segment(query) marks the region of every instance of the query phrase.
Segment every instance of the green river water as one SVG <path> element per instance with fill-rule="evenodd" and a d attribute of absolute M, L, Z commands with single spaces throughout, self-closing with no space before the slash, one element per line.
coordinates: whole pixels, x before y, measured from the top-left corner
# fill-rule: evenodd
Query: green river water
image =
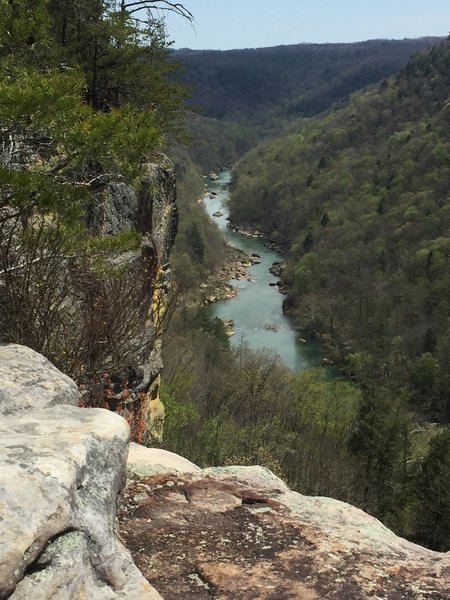
<path fill-rule="evenodd" d="M 278 279 L 269 272 L 272 263 L 283 259 L 280 255 L 264 245 L 264 240 L 234 232 L 227 226 L 227 219 L 228 214 L 227 203 L 229 195 L 227 189 L 231 176 L 230 171 L 223 171 L 217 181 L 208 181 L 208 189 L 217 193 L 216 197 L 206 197 L 204 201 L 205 208 L 213 221 L 217 224 L 231 244 L 251 254 L 253 252 L 261 256 L 261 263 L 247 269 L 255 281 L 233 280 L 229 282 L 238 292 L 237 298 L 225 300 L 210 304 L 205 311 L 210 318 L 231 319 L 235 322 L 233 329 L 235 333 L 231 338 L 231 344 L 236 345 L 245 344 L 252 349 L 267 348 L 277 353 L 291 370 L 300 370 L 320 365 L 323 355 L 317 343 L 300 341 L 301 333 L 295 329 L 291 320 L 282 313 L 282 303 L 284 296 L 280 294 L 277 288 L 268 285 Z M 223 217 L 212 216 L 215 211 L 222 211 Z"/>

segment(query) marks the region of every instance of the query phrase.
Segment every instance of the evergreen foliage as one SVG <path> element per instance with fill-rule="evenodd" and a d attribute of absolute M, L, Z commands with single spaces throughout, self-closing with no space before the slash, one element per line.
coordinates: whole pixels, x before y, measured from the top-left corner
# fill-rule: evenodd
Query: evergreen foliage
<path fill-rule="evenodd" d="M 417 499 L 417 504 L 415 510 L 415 535 L 418 542 L 438 551 L 447 551 L 450 546 L 450 491 L 449 487 L 450 473 L 450 428 L 434 437 L 430 444 L 430 449 L 421 466 L 417 478 L 416 486 L 414 491 Z"/>

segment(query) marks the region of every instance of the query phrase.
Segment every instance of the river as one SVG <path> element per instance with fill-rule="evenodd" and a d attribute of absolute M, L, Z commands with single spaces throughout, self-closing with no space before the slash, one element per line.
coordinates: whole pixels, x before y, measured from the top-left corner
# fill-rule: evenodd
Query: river
<path fill-rule="evenodd" d="M 221 230 L 229 242 L 249 254 L 256 253 L 261 257 L 261 263 L 247 268 L 254 281 L 240 280 L 233 280 L 229 282 L 238 292 L 237 297 L 230 300 L 223 300 L 210 304 L 206 310 L 209 317 L 218 317 L 223 320 L 230 319 L 234 321 L 233 329 L 235 333 L 231 338 L 232 345 L 246 344 L 251 349 L 267 348 L 276 352 L 289 368 L 296 371 L 319 365 L 323 355 L 317 343 L 300 341 L 300 335 L 289 318 L 282 311 L 282 302 L 284 297 L 276 288 L 268 284 L 276 282 L 278 278 L 271 274 L 269 270 L 273 263 L 283 259 L 278 253 L 266 247 L 262 239 L 244 235 L 233 231 L 227 225 L 228 214 L 227 203 L 229 196 L 227 189 L 231 179 L 231 171 L 222 171 L 217 181 L 208 181 L 208 189 L 218 194 L 214 197 L 205 197 L 204 204 L 208 214 Z M 211 216 L 219 210 L 224 215 L 220 217 Z"/>

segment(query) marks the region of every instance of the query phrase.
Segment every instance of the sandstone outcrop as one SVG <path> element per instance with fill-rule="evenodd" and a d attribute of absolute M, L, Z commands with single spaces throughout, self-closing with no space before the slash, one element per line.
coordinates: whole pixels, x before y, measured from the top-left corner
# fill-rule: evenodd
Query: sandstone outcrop
<path fill-rule="evenodd" d="M 282 481 L 262 467 L 228 467 L 208 469 L 181 475 L 159 473 L 141 477 L 132 471 L 120 515 L 122 534 L 140 569 L 166 600 L 303 600 L 359 600 L 364 599 L 391 600 L 448 600 L 450 596 L 450 555 L 433 552 L 399 538 L 375 519 L 350 505 L 327 498 L 306 497 L 289 490 Z"/>
<path fill-rule="evenodd" d="M 83 598 L 94 600 L 157 600 L 160 596 L 141 575 L 118 537 L 116 529 L 116 515 L 118 500 L 125 481 L 125 467 L 128 450 L 129 427 L 122 417 L 102 409 L 84 409 L 69 405 L 76 402 L 77 394 L 75 385 L 42 357 L 31 350 L 13 345 L 0 346 L 0 375 L 1 379 L 0 420 L 0 599 L 23 600 L 73 600 Z"/>
<path fill-rule="evenodd" d="M 393 600 L 448 600 L 450 596 L 450 553 L 436 553 L 399 538 L 377 520 L 349 505 L 329 498 L 307 497 L 291 491 L 281 480 L 263 467 L 232 467 L 201 469 L 182 457 L 166 451 L 132 444 L 129 450 L 129 428 L 122 417 L 102 409 L 76 408 L 77 393 L 74 384 L 35 352 L 12 344 L 0 346 L 2 388 L 0 407 L 0 600 L 163 600 L 215 600 L 355 600 L 362 599 Z M 121 538 L 117 529 L 116 516 L 122 492 L 124 497 L 120 508 Z M 124 493 L 127 454 L 129 478 Z"/>
<path fill-rule="evenodd" d="M 129 449 L 127 464 L 127 468 L 129 472 L 142 476 L 146 476 L 164 473 L 171 474 L 181 474 L 198 472 L 202 470 L 190 461 L 174 453 L 158 448 L 148 448 L 135 443 L 131 443 Z"/>

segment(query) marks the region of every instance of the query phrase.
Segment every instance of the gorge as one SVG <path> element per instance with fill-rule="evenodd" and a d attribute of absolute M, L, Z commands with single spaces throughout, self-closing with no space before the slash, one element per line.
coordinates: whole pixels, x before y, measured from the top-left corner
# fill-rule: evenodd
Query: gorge
<path fill-rule="evenodd" d="M 205 313 L 212 318 L 217 317 L 225 321 L 232 319 L 234 335 L 231 341 L 236 347 L 244 343 L 251 349 L 270 349 L 280 356 L 285 364 L 295 371 L 319 365 L 322 357 L 319 347 L 314 342 L 300 341 L 301 332 L 295 329 L 293 322 L 283 314 L 282 307 L 283 297 L 276 286 L 277 278 L 268 271 L 274 263 L 282 261 L 283 257 L 267 245 L 263 239 L 233 231 L 229 226 L 227 202 L 229 198 L 227 189 L 231 180 L 231 171 L 222 171 L 218 179 L 208 182 L 208 190 L 214 194 L 206 194 L 204 201 L 205 209 L 224 235 L 227 242 L 249 254 L 255 253 L 261 262 L 248 268 L 252 281 L 242 280 L 229 282 L 237 289 L 237 297 L 231 300 L 223 300 L 211 304 Z M 221 216 L 213 217 L 214 213 L 220 212 Z"/>
<path fill-rule="evenodd" d="M 172 51 L 159 10 L 193 18 L 187 7 L 164 0 L 0 0 L 0 600 L 321 600 L 449 600 L 450 589 L 450 38 L 284 46 L 224 52 Z M 230 273 L 238 264 L 237 298 L 214 303 L 218 276 Z M 205 100 L 204 114 L 192 114 L 184 82 L 194 84 L 193 101 Z M 269 267 L 284 260 L 282 291 Z M 343 369 L 340 377 L 330 377 L 322 355 Z M 176 75 L 176 56 L 185 62 L 186 73 Z M 206 196 L 201 173 L 212 171 Z M 223 238 L 247 252 L 230 251 Z"/>

